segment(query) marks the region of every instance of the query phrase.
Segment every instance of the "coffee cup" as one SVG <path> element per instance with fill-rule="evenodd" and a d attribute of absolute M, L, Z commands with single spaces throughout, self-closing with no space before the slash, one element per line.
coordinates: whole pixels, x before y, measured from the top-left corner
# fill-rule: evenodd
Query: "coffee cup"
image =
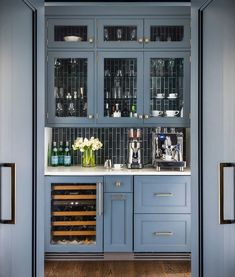
<path fill-rule="evenodd" d="M 113 168 L 115 169 L 119 169 L 123 168 L 124 165 L 122 164 L 113 164 Z"/>
<path fill-rule="evenodd" d="M 171 110 L 166 110 L 165 113 L 167 117 L 173 117 L 179 114 L 179 111 Z"/>
<path fill-rule="evenodd" d="M 172 160 L 172 156 L 170 155 L 168 155 L 164 154 L 163 157 L 163 159 L 167 161 L 171 161 Z"/>
<path fill-rule="evenodd" d="M 176 93 L 169 93 L 169 97 L 171 98 L 175 98 L 179 95 Z"/>
<path fill-rule="evenodd" d="M 156 98 L 160 98 L 160 99 L 165 97 L 165 94 L 163 93 L 157 93 L 156 96 Z"/>
<path fill-rule="evenodd" d="M 152 111 L 152 116 L 161 116 L 163 113 L 163 111 L 155 110 Z"/>

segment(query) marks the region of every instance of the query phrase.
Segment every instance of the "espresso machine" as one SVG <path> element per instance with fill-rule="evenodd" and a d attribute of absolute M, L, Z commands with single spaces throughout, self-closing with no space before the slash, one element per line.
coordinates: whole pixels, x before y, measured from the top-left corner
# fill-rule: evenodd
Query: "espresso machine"
<path fill-rule="evenodd" d="M 132 169 L 139 169 L 143 168 L 141 153 L 141 130 L 139 129 L 130 129 L 129 132 L 128 152 L 128 159 L 127 168 Z"/>
<path fill-rule="evenodd" d="M 152 164 L 159 172 L 163 168 L 167 168 L 178 169 L 183 172 L 186 166 L 186 162 L 183 159 L 183 132 L 176 132 L 175 128 L 171 128 L 170 132 L 167 128 L 160 128 L 160 127 L 153 130 L 152 135 L 152 150 L 153 148 L 152 157 Z"/>

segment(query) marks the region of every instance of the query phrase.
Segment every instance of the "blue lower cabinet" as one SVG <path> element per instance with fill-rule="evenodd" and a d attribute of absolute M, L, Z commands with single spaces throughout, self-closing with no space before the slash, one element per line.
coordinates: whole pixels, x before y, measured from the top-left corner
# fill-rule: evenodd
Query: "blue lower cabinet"
<path fill-rule="evenodd" d="M 105 193 L 104 196 L 104 252 L 132 252 L 133 250 L 133 193 Z"/>
<path fill-rule="evenodd" d="M 190 182 L 191 176 L 136 176 L 134 179 L 134 209 L 135 213 L 160 213 L 158 214 L 166 213 L 170 214 L 177 213 L 191 213 L 191 207 L 190 190 L 191 186 Z"/>
<path fill-rule="evenodd" d="M 134 219 L 134 252 L 190 252 L 190 215 L 188 214 L 135 214 Z"/>

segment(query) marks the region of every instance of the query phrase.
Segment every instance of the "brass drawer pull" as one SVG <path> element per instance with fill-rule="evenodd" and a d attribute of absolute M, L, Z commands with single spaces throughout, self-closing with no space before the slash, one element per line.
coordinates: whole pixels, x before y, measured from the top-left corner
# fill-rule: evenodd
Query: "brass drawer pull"
<path fill-rule="evenodd" d="M 156 236 L 172 236 L 175 234 L 172 232 L 154 232 L 153 235 Z"/>
<path fill-rule="evenodd" d="M 175 195 L 172 193 L 154 193 L 154 196 L 159 197 L 172 197 Z"/>

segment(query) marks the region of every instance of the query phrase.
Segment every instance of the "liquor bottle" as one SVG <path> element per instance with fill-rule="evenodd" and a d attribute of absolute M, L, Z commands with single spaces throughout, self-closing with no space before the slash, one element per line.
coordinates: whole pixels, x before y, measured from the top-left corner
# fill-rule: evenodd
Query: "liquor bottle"
<path fill-rule="evenodd" d="M 136 106 L 134 103 L 131 107 L 130 117 L 137 117 Z"/>
<path fill-rule="evenodd" d="M 121 117 L 121 111 L 119 109 L 119 104 L 117 103 L 116 102 L 115 107 L 116 105 L 115 110 L 113 114 L 113 117 Z"/>
<path fill-rule="evenodd" d="M 122 117 L 129 117 L 130 115 L 129 109 L 128 108 L 126 104 L 125 105 L 122 111 Z"/>
<path fill-rule="evenodd" d="M 58 154 L 58 165 L 64 165 L 64 155 L 63 146 L 63 142 L 61 141 L 59 145 Z"/>
<path fill-rule="evenodd" d="M 110 116 L 109 105 L 110 104 L 106 103 L 105 110 L 105 116 L 108 117 Z"/>
<path fill-rule="evenodd" d="M 69 145 L 69 143 L 70 142 L 66 141 L 66 144 L 64 152 L 64 166 L 71 166 L 71 153 Z"/>
<path fill-rule="evenodd" d="M 56 142 L 53 142 L 53 145 L 51 157 L 51 165 L 54 166 L 58 166 L 58 151 L 56 146 Z"/>

